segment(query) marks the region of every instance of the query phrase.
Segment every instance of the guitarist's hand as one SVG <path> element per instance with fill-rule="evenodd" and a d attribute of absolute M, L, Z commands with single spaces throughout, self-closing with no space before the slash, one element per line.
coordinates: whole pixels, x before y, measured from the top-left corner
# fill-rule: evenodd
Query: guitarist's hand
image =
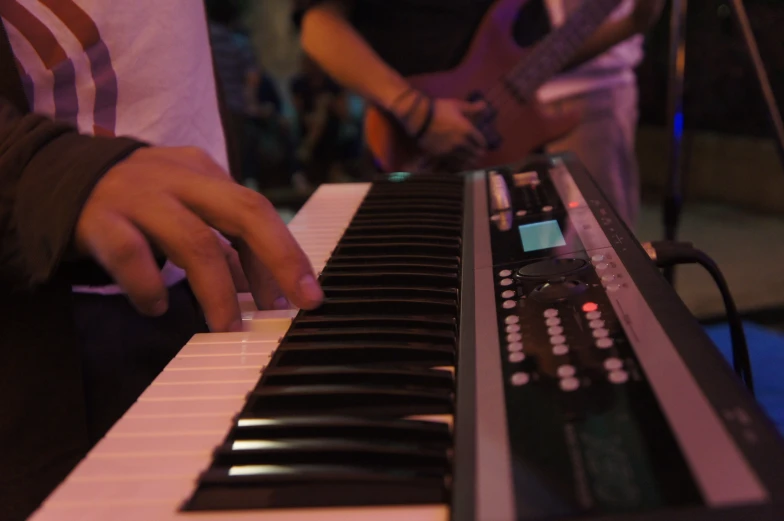
<path fill-rule="evenodd" d="M 468 102 L 456 99 L 437 99 L 432 101 L 434 105 L 433 119 L 428 129 L 420 139 L 418 144 L 427 155 L 443 160 L 456 169 L 469 168 L 480 160 L 486 151 L 487 145 L 483 135 L 474 125 L 471 119 L 480 114 L 485 107 L 484 102 Z"/>

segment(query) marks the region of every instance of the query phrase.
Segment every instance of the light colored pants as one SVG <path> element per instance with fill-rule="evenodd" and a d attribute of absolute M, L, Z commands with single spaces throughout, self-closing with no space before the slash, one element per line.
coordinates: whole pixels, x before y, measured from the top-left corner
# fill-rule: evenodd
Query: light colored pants
<path fill-rule="evenodd" d="M 607 198 L 629 227 L 634 231 L 640 208 L 640 185 L 638 167 L 635 151 L 635 138 L 638 119 L 638 93 L 636 83 L 626 83 L 546 104 L 543 110 L 554 112 L 576 110 L 581 116 L 581 123 L 567 136 L 547 146 L 547 151 L 551 153 L 568 151 L 573 152 L 596 181 Z"/>

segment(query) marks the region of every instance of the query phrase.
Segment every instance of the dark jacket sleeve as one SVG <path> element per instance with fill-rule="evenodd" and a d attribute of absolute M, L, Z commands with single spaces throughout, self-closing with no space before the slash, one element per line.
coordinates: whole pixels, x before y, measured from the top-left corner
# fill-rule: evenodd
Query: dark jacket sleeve
<path fill-rule="evenodd" d="M 80 212 L 95 184 L 108 169 L 145 143 L 126 138 L 112 138 L 81 135 L 72 127 L 36 114 L 21 115 L 6 99 L 0 97 L 0 283 L 19 289 L 34 286 L 48 280 L 55 271 L 67 250 Z"/>

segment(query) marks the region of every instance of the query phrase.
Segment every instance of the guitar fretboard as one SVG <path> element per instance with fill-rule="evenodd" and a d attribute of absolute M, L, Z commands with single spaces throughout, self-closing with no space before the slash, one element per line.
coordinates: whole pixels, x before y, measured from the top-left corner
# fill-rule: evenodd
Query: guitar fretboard
<path fill-rule="evenodd" d="M 567 19 L 564 24 L 551 32 L 537 45 L 528 56 L 514 67 L 504 78 L 505 85 L 512 90 L 516 97 L 524 99 L 531 99 L 539 87 L 566 66 L 583 44 L 623 0 L 588 0 Z"/>

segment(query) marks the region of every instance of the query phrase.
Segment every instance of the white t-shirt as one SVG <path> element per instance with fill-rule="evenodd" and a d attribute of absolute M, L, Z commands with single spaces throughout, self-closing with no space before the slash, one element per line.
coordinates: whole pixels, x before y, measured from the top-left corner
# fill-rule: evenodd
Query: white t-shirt
<path fill-rule="evenodd" d="M 126 136 L 163 146 L 196 146 L 205 150 L 228 172 L 228 159 L 218 105 L 207 26 L 203 3 L 195 0 L 1 0 L 0 13 L 19 66 L 28 99 L 34 112 L 77 125 L 81 133 Z M 164 281 L 170 286 L 184 278 L 184 272 L 170 263 L 163 268 Z M 122 292 L 118 286 L 76 287 L 74 291 L 113 294 Z"/>
<path fill-rule="evenodd" d="M 618 84 L 635 82 L 634 69 L 643 58 L 643 35 L 636 35 L 618 44 L 599 56 L 566 73 L 562 73 L 546 83 L 538 90 L 537 97 L 542 102 L 550 102 Z M 563 24 L 565 19 L 586 0 L 545 0 L 553 27 L 557 27 Z M 615 19 L 628 15 L 634 7 L 634 0 L 625 0 L 610 14 L 610 19 Z"/>

